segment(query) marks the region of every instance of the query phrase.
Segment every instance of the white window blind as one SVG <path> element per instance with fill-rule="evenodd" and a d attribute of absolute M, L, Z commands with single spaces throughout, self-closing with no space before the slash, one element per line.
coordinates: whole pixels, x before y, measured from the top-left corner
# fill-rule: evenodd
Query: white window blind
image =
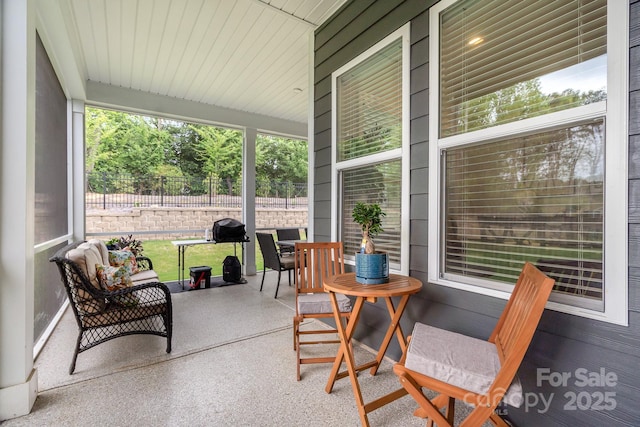
<path fill-rule="evenodd" d="M 459 1 L 440 14 L 440 137 L 446 137 L 571 108 L 606 99 L 606 0 L 567 0 L 545 1 L 515 0 L 484 0 L 480 1 Z"/>
<path fill-rule="evenodd" d="M 604 161 L 604 120 L 599 119 L 565 128 L 489 143 L 466 146 L 443 151 L 445 178 L 445 218 L 443 270 L 446 278 L 470 277 L 514 284 L 524 261 L 530 261 L 557 280 L 552 299 L 564 301 L 571 299 L 574 305 L 601 310 L 603 306 L 603 207 Z"/>
<path fill-rule="evenodd" d="M 343 161 L 361 157 L 401 147 L 402 141 L 402 40 L 400 38 L 337 78 L 337 138 L 338 142 L 337 161 Z"/>
<path fill-rule="evenodd" d="M 360 226 L 353 221 L 351 214 L 357 202 L 378 203 L 386 214 L 382 221 L 383 230 L 374 240 L 377 251 L 387 252 L 389 256 L 390 268 L 400 269 L 401 211 L 401 185 L 402 181 L 400 160 L 390 161 L 342 171 L 341 175 L 343 192 L 341 214 L 343 219 L 342 238 L 345 248 L 345 254 L 352 256 L 359 251 L 362 234 Z"/>

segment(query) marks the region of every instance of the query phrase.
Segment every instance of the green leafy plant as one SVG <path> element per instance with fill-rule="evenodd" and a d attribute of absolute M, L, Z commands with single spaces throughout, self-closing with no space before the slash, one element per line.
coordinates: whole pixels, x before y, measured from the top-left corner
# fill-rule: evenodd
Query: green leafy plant
<path fill-rule="evenodd" d="M 106 246 L 111 249 L 123 249 L 128 247 L 135 256 L 141 256 L 143 253 L 143 248 L 142 241 L 134 238 L 131 234 L 127 236 L 122 236 L 118 238 L 114 238 L 110 239 L 105 242 Z"/>
<path fill-rule="evenodd" d="M 117 249 L 118 247 L 119 238 L 111 238 L 105 242 L 105 246 L 106 245 L 108 249 Z"/>
<path fill-rule="evenodd" d="M 361 248 L 364 247 L 364 253 L 369 254 L 375 253 L 375 246 L 373 241 L 373 237 L 377 236 L 380 232 L 384 231 L 382 227 L 382 217 L 386 216 L 379 205 L 376 203 L 367 204 L 362 202 L 357 202 L 352 212 L 352 217 L 354 221 L 361 226 L 363 238 Z"/>

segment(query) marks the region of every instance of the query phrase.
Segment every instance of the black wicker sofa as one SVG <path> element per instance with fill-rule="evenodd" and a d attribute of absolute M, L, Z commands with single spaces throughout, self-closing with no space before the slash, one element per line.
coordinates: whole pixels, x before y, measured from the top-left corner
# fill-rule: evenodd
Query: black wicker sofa
<path fill-rule="evenodd" d="M 75 242 L 61 249 L 49 259 L 57 265 L 79 328 L 76 346 L 69 370 L 70 375 L 74 372 L 78 354 L 111 339 L 132 334 L 151 334 L 167 338 L 166 352 L 171 353 L 172 325 L 172 307 L 170 291 L 165 284 L 159 282 L 150 259 L 145 257 L 137 257 L 137 273 L 130 276 L 132 286 L 112 291 L 105 288 L 98 281 L 96 269 L 101 264 L 109 264 L 108 250 L 102 241 L 96 239 L 86 242 Z"/>

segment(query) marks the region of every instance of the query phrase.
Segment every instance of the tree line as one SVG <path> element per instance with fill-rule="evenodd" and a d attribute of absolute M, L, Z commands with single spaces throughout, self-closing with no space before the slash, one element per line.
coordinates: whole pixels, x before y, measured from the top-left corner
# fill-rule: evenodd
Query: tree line
<path fill-rule="evenodd" d="M 86 138 L 85 167 L 88 174 L 96 177 L 100 173 L 112 175 L 126 174 L 135 177 L 158 175 L 169 177 L 208 177 L 230 183 L 240 182 L 242 174 L 242 156 L 243 134 L 238 130 L 185 122 L 165 118 L 151 117 L 104 109 L 86 107 Z M 256 145 L 256 182 L 280 182 L 303 183 L 307 181 L 307 141 L 258 134 Z"/>

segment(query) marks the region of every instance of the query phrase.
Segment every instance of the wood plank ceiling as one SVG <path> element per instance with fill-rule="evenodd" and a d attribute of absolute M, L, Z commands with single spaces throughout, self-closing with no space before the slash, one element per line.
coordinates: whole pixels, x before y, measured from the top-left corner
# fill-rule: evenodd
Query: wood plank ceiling
<path fill-rule="evenodd" d="M 76 47 L 84 67 L 81 71 L 87 80 L 242 111 L 306 123 L 308 102 L 309 34 L 347 0 L 65 0 L 70 11 L 67 24 L 75 33 Z"/>

